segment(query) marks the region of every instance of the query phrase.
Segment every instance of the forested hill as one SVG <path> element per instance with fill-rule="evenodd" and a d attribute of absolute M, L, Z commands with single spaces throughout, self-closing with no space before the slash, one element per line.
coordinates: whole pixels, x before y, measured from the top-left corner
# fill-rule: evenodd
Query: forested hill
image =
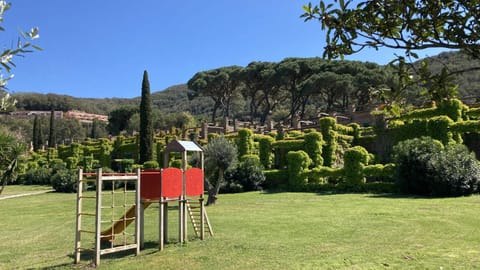
<path fill-rule="evenodd" d="M 104 98 L 100 99 L 92 98 L 78 98 L 65 95 L 30 93 L 15 93 L 14 96 L 18 101 L 17 110 L 48 110 L 52 109 L 65 111 L 70 110 L 82 110 L 90 113 L 107 114 L 113 110 L 123 106 L 138 106 L 140 102 L 140 88 L 139 91 L 139 96 L 135 98 Z M 208 97 L 199 96 L 191 100 L 188 97 L 189 90 L 186 84 L 181 84 L 173 86 L 161 91 L 152 92 L 152 100 L 154 107 L 162 112 L 167 113 L 187 112 L 197 116 L 201 115 L 206 116 L 210 115 L 213 109 L 213 101 Z M 475 66 L 480 66 L 480 60 L 472 60 L 463 54 L 456 52 L 448 52 L 427 58 L 433 71 L 439 71 L 445 64 L 451 72 L 463 68 L 467 68 Z M 462 99 L 469 98 L 469 102 L 480 100 L 480 70 L 470 72 L 458 75 L 457 83 L 459 84 L 458 90 Z M 237 104 L 240 111 L 244 110 L 245 104 Z"/>
<path fill-rule="evenodd" d="M 464 54 L 457 52 L 445 52 L 425 59 L 429 62 L 429 66 L 432 70 L 432 72 L 437 73 L 445 66 L 448 68 L 449 72 L 454 72 L 463 69 L 467 69 L 475 67 L 480 67 L 480 60 L 474 60 Z M 480 70 L 474 70 L 476 71 L 467 72 L 457 75 L 455 82 L 459 85 L 458 90 L 462 99 L 472 102 L 480 100 Z"/>
<path fill-rule="evenodd" d="M 50 110 L 52 109 L 65 111 L 72 110 L 79 110 L 99 114 L 107 114 L 113 110 L 123 106 L 138 106 L 140 103 L 140 97 L 132 98 L 78 98 L 66 95 L 50 94 L 43 94 L 31 92 L 14 93 L 14 97 L 18 100 L 17 107 L 18 110 Z M 184 112 L 189 112 L 194 115 L 205 114 L 209 114 L 212 107 L 212 103 L 209 98 L 202 97 L 189 101 L 187 96 L 188 90 L 186 84 L 183 84 L 170 87 L 162 91 L 158 91 L 151 94 L 152 101 L 155 107 L 165 113 Z"/>

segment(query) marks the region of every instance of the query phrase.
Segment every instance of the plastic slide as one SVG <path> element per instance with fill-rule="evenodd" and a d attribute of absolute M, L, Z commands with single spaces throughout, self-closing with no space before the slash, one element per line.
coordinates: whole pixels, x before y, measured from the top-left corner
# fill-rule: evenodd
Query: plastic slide
<path fill-rule="evenodd" d="M 101 233 L 101 239 L 104 241 L 111 241 L 114 237 L 115 234 L 118 234 L 124 231 L 126 227 L 134 221 L 133 217 L 135 216 L 135 206 L 132 206 L 125 214 L 121 219 L 116 222 L 113 226 L 102 232 Z M 150 202 L 144 202 L 143 205 L 144 209 L 148 208 L 148 206 L 152 203 Z"/>

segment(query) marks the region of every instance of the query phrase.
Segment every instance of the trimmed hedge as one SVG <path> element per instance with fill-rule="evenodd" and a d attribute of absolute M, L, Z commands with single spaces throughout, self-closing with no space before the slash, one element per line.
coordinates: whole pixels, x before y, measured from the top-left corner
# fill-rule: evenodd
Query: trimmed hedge
<path fill-rule="evenodd" d="M 265 176 L 265 181 L 263 185 L 264 189 L 275 190 L 284 190 L 287 188 L 288 178 L 288 172 L 285 170 L 265 170 L 263 172 Z"/>
<path fill-rule="evenodd" d="M 302 190 L 303 186 L 305 186 L 308 182 L 308 177 L 304 173 L 308 168 L 312 162 L 308 155 L 305 151 L 299 150 L 301 151 L 292 151 L 288 152 L 287 156 L 288 168 L 288 186 L 290 190 L 295 191 Z"/>

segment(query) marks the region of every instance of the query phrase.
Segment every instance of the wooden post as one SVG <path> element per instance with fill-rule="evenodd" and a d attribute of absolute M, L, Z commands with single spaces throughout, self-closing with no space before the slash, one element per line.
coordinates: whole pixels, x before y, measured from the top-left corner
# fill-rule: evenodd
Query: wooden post
<path fill-rule="evenodd" d="M 181 222 L 182 230 L 183 237 L 181 241 L 182 242 L 184 242 L 188 240 L 187 233 L 187 212 L 186 205 L 187 201 L 186 192 L 186 179 L 187 159 L 187 151 L 183 151 L 182 154 L 182 198 L 181 202 L 182 212 L 182 224 Z"/>
<path fill-rule="evenodd" d="M 205 226 L 204 228 L 205 221 L 205 217 L 204 198 L 204 192 L 202 192 L 202 194 L 200 196 L 200 204 L 201 226 L 200 225 L 201 231 L 201 240 L 204 240 L 205 236 L 204 237 Z M 200 153 L 200 167 L 203 173 L 203 177 L 205 177 L 204 174 L 204 153 L 202 150 Z M 204 182 L 204 179 L 203 180 Z"/>
<path fill-rule="evenodd" d="M 76 264 L 80 262 L 80 258 L 81 238 L 81 231 L 80 233 L 82 222 L 81 217 L 82 209 L 82 205 L 83 183 L 83 173 L 82 169 L 78 169 L 78 186 L 76 208 L 77 208 L 76 215 L 76 229 L 75 250 L 75 259 L 74 259 Z"/>
<path fill-rule="evenodd" d="M 168 215 L 169 217 L 168 208 L 168 202 L 165 201 L 163 205 L 164 211 L 164 243 L 168 243 Z"/>
<path fill-rule="evenodd" d="M 145 230 L 144 218 L 145 206 L 144 208 L 145 203 L 143 200 L 139 203 L 141 203 L 141 206 L 139 210 L 140 212 L 139 216 L 140 228 L 140 249 L 144 250 L 144 228 Z"/>
<path fill-rule="evenodd" d="M 202 194 L 199 199 L 200 211 L 200 236 L 201 240 L 204 240 L 205 238 L 204 231 L 205 233 L 205 215 L 204 202 L 203 194 Z"/>
<path fill-rule="evenodd" d="M 183 197 L 182 195 L 179 199 L 179 242 L 182 243 L 183 243 L 184 238 L 183 223 L 184 223 L 183 206 L 182 197 Z"/>
<path fill-rule="evenodd" d="M 136 255 L 139 255 L 140 251 L 140 232 L 141 228 L 140 225 L 140 220 L 143 219 L 143 209 L 144 211 L 143 205 L 140 205 L 141 195 L 140 197 L 141 183 L 141 173 L 139 167 L 136 172 L 137 176 L 136 182 L 135 203 L 136 210 L 135 225 L 135 235 L 136 251 Z M 142 235 L 143 233 L 143 228 L 142 230 Z M 141 212 L 140 208 L 142 208 Z M 139 216 L 142 215 L 142 217 Z"/>
<path fill-rule="evenodd" d="M 100 262 L 101 244 L 101 219 L 102 193 L 102 169 L 98 167 L 97 171 L 96 180 L 96 211 L 95 240 L 95 260 L 94 262 L 96 266 L 99 266 Z"/>
<path fill-rule="evenodd" d="M 159 208 L 159 249 L 160 251 L 164 249 L 165 235 L 166 230 L 164 220 L 165 222 L 165 216 L 164 207 L 163 196 L 160 197 Z"/>

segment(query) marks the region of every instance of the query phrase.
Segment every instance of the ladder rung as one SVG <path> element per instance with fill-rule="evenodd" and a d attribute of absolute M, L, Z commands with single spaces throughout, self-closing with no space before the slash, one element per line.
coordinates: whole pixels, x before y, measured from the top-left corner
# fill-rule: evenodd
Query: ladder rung
<path fill-rule="evenodd" d="M 87 213 L 81 212 L 83 213 L 79 213 L 79 215 L 93 216 L 97 216 L 96 215 L 95 213 Z"/>
<path fill-rule="evenodd" d="M 85 199 L 94 199 L 97 197 L 95 196 L 81 196 L 78 198 Z"/>
<path fill-rule="evenodd" d="M 76 249 L 78 250 L 76 251 L 93 251 L 96 249 L 92 248 L 86 248 L 80 247 Z"/>
<path fill-rule="evenodd" d="M 95 234 L 96 232 L 95 231 L 85 230 L 78 230 L 82 233 L 90 233 Z"/>

